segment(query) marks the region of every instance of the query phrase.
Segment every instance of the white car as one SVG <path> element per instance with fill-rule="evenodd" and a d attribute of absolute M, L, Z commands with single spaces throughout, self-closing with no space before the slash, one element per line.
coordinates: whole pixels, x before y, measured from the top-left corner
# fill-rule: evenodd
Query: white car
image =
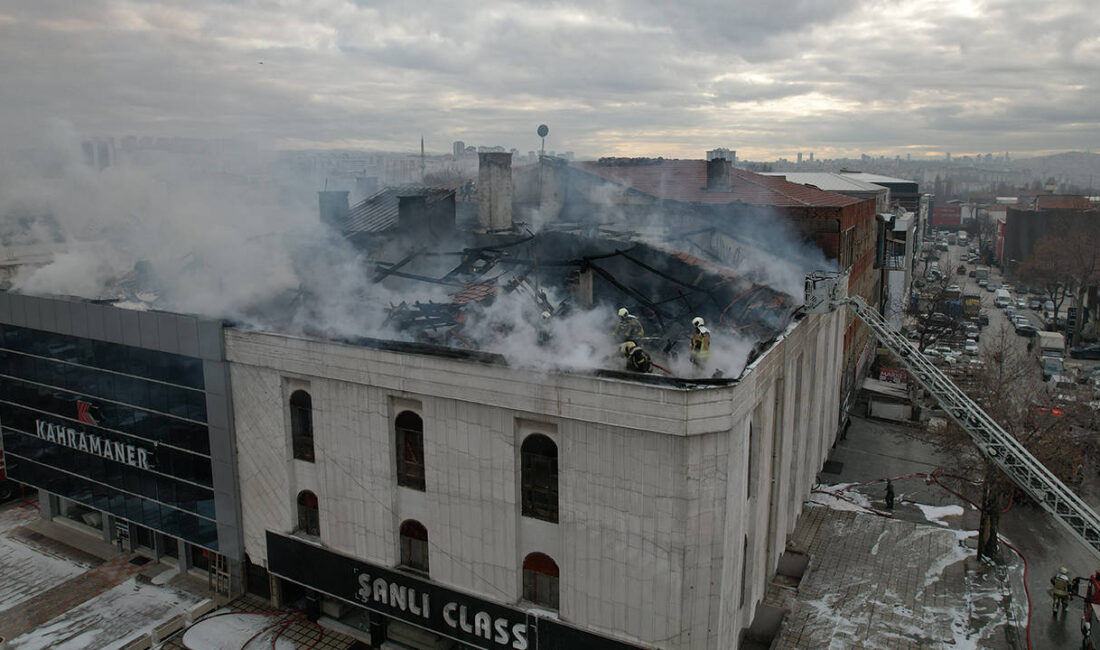
<path fill-rule="evenodd" d="M 968 339 L 964 345 L 964 351 L 966 355 L 973 356 L 977 356 L 979 353 L 979 347 L 977 341 L 972 339 Z"/>

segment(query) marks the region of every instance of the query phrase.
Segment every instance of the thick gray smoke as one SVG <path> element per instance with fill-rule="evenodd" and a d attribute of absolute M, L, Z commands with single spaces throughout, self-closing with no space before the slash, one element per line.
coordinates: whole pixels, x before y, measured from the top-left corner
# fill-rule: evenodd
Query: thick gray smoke
<path fill-rule="evenodd" d="M 363 337 L 416 340 L 415 332 L 400 331 L 385 309 L 391 305 L 452 301 L 455 288 L 392 278 L 377 284 L 370 280 L 377 271 L 361 252 L 317 220 L 316 187 L 278 187 L 261 174 L 249 182 L 205 171 L 220 168 L 215 160 L 204 166 L 162 159 L 146 160 L 140 166 L 118 163 L 99 170 L 86 164 L 78 135 L 59 124 L 32 166 L 24 159 L 7 159 L 0 177 L 0 234 L 9 250 L 33 257 L 47 250 L 53 259 L 46 264 L 27 264 L 11 279 L 12 290 L 28 293 L 73 295 L 91 299 L 118 299 L 120 306 L 139 309 L 153 308 L 223 318 L 257 329 L 346 338 Z M 467 308 L 462 334 L 485 351 L 500 353 L 513 364 L 547 370 L 564 369 L 626 368 L 612 335 L 618 305 L 602 304 L 595 308 L 558 311 L 547 321 L 531 295 L 501 291 L 494 301 Z M 708 250 L 698 254 L 797 296 L 805 261 L 820 252 L 806 250 L 791 233 L 761 226 L 756 238 L 770 237 L 773 255 L 729 240 L 669 241 L 665 214 L 623 215 L 610 194 L 602 210 L 593 211 L 608 226 L 628 223 L 634 239 L 667 250 L 698 246 Z M 684 355 L 654 358 L 676 377 L 709 376 L 717 368 L 727 376 L 737 376 L 756 341 L 729 331 L 715 332 L 710 367 L 695 369 Z M 436 278 L 454 266 L 454 258 L 423 257 L 402 270 Z M 551 304 L 560 308 L 566 297 L 545 286 Z M 465 242 L 441 242 L 442 250 L 461 250 Z M 506 270 L 496 285 L 501 288 L 513 274 Z"/>

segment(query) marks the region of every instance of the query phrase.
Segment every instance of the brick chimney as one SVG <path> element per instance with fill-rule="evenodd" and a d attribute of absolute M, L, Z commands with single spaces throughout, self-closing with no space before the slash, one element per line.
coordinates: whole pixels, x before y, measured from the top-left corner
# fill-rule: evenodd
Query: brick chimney
<path fill-rule="evenodd" d="M 319 191 L 318 195 L 319 199 L 319 214 L 321 223 L 329 226 L 342 233 L 349 213 L 349 191 Z"/>
<path fill-rule="evenodd" d="M 507 230 L 512 228 L 512 210 L 513 192 L 511 162 L 511 153 L 503 152 L 479 152 L 479 174 L 477 191 L 479 204 L 479 221 L 482 228 L 488 231 Z"/>
<path fill-rule="evenodd" d="M 716 158 L 711 160 L 707 161 L 707 176 L 706 187 L 707 191 L 729 191 L 731 188 L 731 170 L 732 166 L 731 162 L 723 158 Z"/>

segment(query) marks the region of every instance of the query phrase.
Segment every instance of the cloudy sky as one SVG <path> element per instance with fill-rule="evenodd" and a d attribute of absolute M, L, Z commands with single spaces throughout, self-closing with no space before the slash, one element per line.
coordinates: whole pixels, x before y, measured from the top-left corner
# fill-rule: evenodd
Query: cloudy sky
<path fill-rule="evenodd" d="M 28 139 L 59 118 L 86 135 L 167 135 L 244 138 L 272 148 L 365 148 L 397 151 L 416 149 L 423 133 L 430 151 L 449 151 L 451 140 L 535 150 L 539 122 L 551 125 L 547 148 L 587 155 L 657 155 L 698 158 L 715 145 L 737 149 L 741 158 L 766 159 L 814 150 L 817 157 L 868 154 L 934 155 L 1009 151 L 1017 154 L 1100 148 L 1100 15 L 1095 0 L 767 0 L 525 2 L 501 0 L 278 0 L 274 1 L 0 0 L 0 139 L 12 144 Z"/>

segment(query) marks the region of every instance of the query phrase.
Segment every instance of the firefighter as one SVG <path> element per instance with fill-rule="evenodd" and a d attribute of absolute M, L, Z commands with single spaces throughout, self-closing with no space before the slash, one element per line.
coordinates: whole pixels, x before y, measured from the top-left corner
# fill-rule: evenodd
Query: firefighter
<path fill-rule="evenodd" d="M 1069 604 L 1070 596 L 1071 580 L 1068 575 L 1068 569 L 1062 565 L 1057 573 L 1050 580 L 1052 587 L 1052 606 L 1054 618 L 1060 615 L 1064 615 Z"/>
<path fill-rule="evenodd" d="M 618 309 L 618 322 L 613 333 L 616 339 L 622 342 L 639 340 L 644 337 L 644 330 L 638 318 L 633 315 L 624 307 Z"/>
<path fill-rule="evenodd" d="M 895 495 L 895 491 L 891 480 L 887 479 L 885 499 L 887 509 L 892 510 L 894 507 Z"/>
<path fill-rule="evenodd" d="M 635 372 L 648 373 L 652 366 L 652 361 L 650 355 L 641 347 L 636 344 L 632 341 L 626 341 L 619 347 L 627 359 L 627 369 Z"/>
<path fill-rule="evenodd" d="M 551 313 L 548 311 L 543 311 L 536 327 L 536 341 L 538 346 L 543 347 L 549 344 L 552 338 L 552 334 L 550 328 Z"/>
<path fill-rule="evenodd" d="M 704 366 L 708 363 L 710 348 L 710 333 L 709 329 L 705 327 L 705 323 L 703 317 L 696 317 L 692 320 L 693 332 L 690 341 L 690 358 L 692 363 L 700 368 Z"/>

